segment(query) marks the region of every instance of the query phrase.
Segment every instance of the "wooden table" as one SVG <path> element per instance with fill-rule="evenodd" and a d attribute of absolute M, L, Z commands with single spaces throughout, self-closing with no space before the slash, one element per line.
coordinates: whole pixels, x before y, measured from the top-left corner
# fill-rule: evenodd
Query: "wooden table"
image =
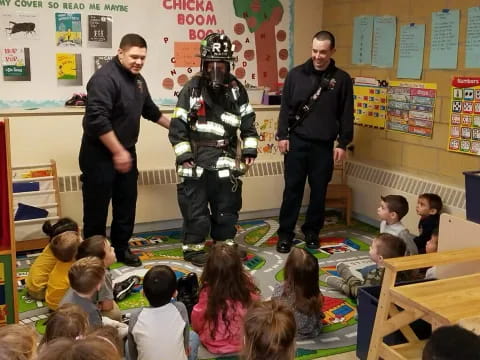
<path fill-rule="evenodd" d="M 368 360 L 387 359 L 421 359 L 422 352 L 425 342 L 418 339 L 409 325 L 416 320 L 422 319 L 432 324 L 433 329 L 441 326 L 458 323 L 462 319 L 480 315 L 480 273 L 473 274 L 432 281 L 399 286 L 394 286 L 397 272 L 406 270 L 439 265 L 472 261 L 480 259 L 480 247 L 458 250 L 454 250 L 430 254 L 404 257 L 385 260 L 385 273 L 369 350 Z M 383 337 L 400 329 L 408 342 L 400 345 L 389 346 L 383 342 Z"/>

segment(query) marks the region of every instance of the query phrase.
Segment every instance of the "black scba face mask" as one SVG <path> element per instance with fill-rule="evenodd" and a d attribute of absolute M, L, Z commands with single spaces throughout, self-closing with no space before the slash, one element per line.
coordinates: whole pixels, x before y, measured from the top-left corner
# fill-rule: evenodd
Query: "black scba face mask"
<path fill-rule="evenodd" d="M 206 74 L 209 81 L 209 85 L 214 89 L 218 89 L 225 86 L 225 80 L 228 67 L 227 63 L 221 62 L 215 62 L 215 61 L 210 63 L 207 69 Z"/>

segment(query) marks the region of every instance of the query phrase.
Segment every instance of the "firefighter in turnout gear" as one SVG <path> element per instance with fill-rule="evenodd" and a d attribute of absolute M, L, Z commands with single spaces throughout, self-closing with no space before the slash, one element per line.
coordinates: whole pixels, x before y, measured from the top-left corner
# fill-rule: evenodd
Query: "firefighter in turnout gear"
<path fill-rule="evenodd" d="M 244 86 L 229 72 L 234 60 L 232 43 L 225 34 L 211 33 L 200 43 L 201 71 L 190 79 L 181 90 L 172 118 L 169 135 L 176 156 L 177 172 L 181 180 L 177 187 L 178 202 L 183 218 L 183 251 L 184 259 L 198 266 L 204 265 L 208 257 L 204 249 L 205 238 L 210 234 L 213 241 L 226 241 L 233 246 L 238 246 L 233 242 L 236 232 L 235 226 L 242 203 L 241 193 L 242 183 L 239 178 L 255 160 L 257 153 L 258 136 L 255 126 L 255 115 Z M 240 139 L 236 136 L 239 129 Z"/>

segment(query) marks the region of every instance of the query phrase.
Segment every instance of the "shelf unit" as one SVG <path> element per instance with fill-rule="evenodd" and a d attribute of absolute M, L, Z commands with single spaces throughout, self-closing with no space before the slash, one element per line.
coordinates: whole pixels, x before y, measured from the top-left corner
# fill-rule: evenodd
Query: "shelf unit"
<path fill-rule="evenodd" d="M 44 248 L 48 243 L 48 239 L 42 231 L 42 225 L 46 220 L 57 221 L 61 216 L 61 208 L 56 163 L 53 159 L 48 163 L 16 166 L 12 167 L 12 184 L 18 184 L 34 182 L 39 184 L 39 190 L 35 191 L 19 192 L 13 193 L 13 205 L 15 209 L 19 203 L 25 203 L 48 211 L 48 217 L 37 218 L 14 221 L 15 231 L 16 251 L 23 251 Z M 21 177 L 26 172 L 40 172 L 49 173 L 45 176 Z"/>
<path fill-rule="evenodd" d="M 9 122 L 8 118 L 0 119 L 0 222 L 0 292 L 2 301 L 0 301 L 0 325 L 18 322 L 18 296 L 16 284 L 16 246 L 14 234 L 13 213 L 12 185 L 10 151 L 10 137 Z"/>

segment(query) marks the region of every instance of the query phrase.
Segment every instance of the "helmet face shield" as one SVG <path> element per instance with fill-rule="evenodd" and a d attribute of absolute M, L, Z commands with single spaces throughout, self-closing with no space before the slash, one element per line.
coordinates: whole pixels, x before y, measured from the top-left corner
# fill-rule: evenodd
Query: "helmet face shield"
<path fill-rule="evenodd" d="M 201 70 L 206 77 L 210 80 L 210 85 L 215 88 L 218 88 L 224 85 L 224 80 L 226 76 L 230 71 L 230 63 L 233 63 L 235 59 L 233 55 L 234 50 L 234 46 L 227 35 L 218 33 L 211 33 L 202 40 L 200 46 Z"/>
<path fill-rule="evenodd" d="M 205 74 L 209 80 L 210 85 L 214 88 L 218 88 L 224 85 L 225 81 L 225 76 L 227 72 L 229 67 L 227 63 L 220 61 L 209 61 L 205 63 Z"/>

